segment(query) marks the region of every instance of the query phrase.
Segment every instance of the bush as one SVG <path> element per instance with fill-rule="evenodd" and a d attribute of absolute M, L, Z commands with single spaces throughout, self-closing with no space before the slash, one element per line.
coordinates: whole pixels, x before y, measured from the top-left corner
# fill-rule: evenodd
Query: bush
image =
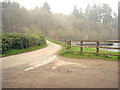
<path fill-rule="evenodd" d="M 37 46 L 41 46 L 45 44 L 46 44 L 46 42 L 45 37 L 41 34 L 36 33 L 32 34 L 28 34 L 16 33 L 5 33 L 3 34 L 2 35 L 2 53 L 3 53 L 8 50 L 11 49 L 20 49 L 32 47 Z"/>

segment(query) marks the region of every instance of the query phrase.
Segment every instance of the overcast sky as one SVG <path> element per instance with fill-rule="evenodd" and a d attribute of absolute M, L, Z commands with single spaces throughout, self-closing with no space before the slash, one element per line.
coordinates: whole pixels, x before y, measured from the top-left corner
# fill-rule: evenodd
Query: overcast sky
<path fill-rule="evenodd" d="M 31 10 L 29 9 L 34 9 L 36 6 L 41 7 L 45 1 L 48 2 L 51 8 L 51 11 L 54 13 L 60 13 L 67 14 L 71 14 L 71 12 L 72 12 L 75 5 L 76 5 L 78 9 L 79 8 L 82 7 L 80 8 L 85 9 L 88 3 L 91 5 L 93 5 L 93 3 L 100 4 L 106 3 L 110 5 L 113 11 L 115 11 L 117 14 L 118 10 L 118 1 L 120 0 L 15 0 L 13 1 L 19 2 L 21 6 L 23 6 L 28 9 Z M 1 1 L 3 0 L 0 0 Z"/>

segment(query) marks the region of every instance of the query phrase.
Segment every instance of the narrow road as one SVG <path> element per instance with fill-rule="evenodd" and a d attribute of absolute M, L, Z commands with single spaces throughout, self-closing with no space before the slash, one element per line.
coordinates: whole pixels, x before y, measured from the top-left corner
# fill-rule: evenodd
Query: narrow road
<path fill-rule="evenodd" d="M 47 41 L 47 47 L 43 48 L 44 49 L 35 50 L 30 52 L 14 55 L 2 58 L 2 72 L 3 80 L 2 87 L 5 88 L 118 88 L 118 62 L 116 61 L 112 61 L 96 59 L 73 59 L 61 57 L 56 55 L 62 48 L 62 47 L 58 45 L 51 42 Z"/>
<path fill-rule="evenodd" d="M 25 64 L 29 64 L 29 68 L 30 66 L 34 66 L 38 64 L 44 62 L 49 60 L 47 59 L 49 59 L 55 56 L 57 53 L 58 52 L 62 49 L 62 47 L 58 45 L 51 42 L 47 41 L 47 47 L 43 48 L 44 49 L 35 50 L 30 52 L 19 54 L 6 57 L 2 58 L 3 63 L 2 61 L 3 67 L 2 66 L 3 69 L 15 67 L 21 65 Z"/>

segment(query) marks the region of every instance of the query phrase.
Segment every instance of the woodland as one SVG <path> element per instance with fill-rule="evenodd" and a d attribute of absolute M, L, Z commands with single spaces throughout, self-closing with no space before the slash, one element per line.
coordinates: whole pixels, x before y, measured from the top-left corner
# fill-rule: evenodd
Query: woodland
<path fill-rule="evenodd" d="M 28 33 L 26 34 L 35 33 L 40 33 L 44 34 L 46 38 L 55 39 L 56 39 L 56 36 L 59 39 L 64 39 L 83 40 L 117 40 L 118 38 L 118 16 L 116 12 L 112 11 L 111 7 L 107 4 L 100 4 L 98 5 L 94 3 L 91 7 L 89 3 L 84 11 L 82 8 L 77 8 L 76 5 L 75 5 L 73 10 L 71 14 L 67 15 L 65 15 L 61 13 L 52 13 L 51 10 L 49 3 L 45 2 L 42 6 L 43 7 L 37 7 L 36 5 L 36 8 L 31 10 L 27 10 L 26 8 L 20 6 L 19 3 L 15 2 L 2 2 L 2 33 Z"/>

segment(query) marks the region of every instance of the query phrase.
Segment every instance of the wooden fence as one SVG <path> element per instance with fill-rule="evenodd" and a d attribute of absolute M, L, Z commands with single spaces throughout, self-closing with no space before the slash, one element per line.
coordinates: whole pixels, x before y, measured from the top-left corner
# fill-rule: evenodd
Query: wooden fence
<path fill-rule="evenodd" d="M 109 44 L 114 43 L 120 43 L 120 41 L 97 41 L 83 40 L 65 40 L 66 52 L 72 52 L 85 53 L 93 54 L 102 55 L 107 55 L 116 56 L 120 56 L 119 54 L 117 55 L 112 54 L 108 54 L 100 53 L 99 50 L 101 48 L 112 49 L 116 49 L 120 50 L 120 48 L 118 47 L 106 47 L 100 46 L 100 43 L 105 43 Z M 84 47 L 91 48 L 96 48 L 96 53 L 90 52 L 83 52 L 83 49 Z M 95 46 L 85 46 L 84 43 L 85 42 L 94 42 L 95 44 Z M 80 51 L 71 51 L 70 48 L 73 47 L 80 47 Z M 71 45 L 71 42 L 78 42 L 81 44 L 77 45 Z"/>

